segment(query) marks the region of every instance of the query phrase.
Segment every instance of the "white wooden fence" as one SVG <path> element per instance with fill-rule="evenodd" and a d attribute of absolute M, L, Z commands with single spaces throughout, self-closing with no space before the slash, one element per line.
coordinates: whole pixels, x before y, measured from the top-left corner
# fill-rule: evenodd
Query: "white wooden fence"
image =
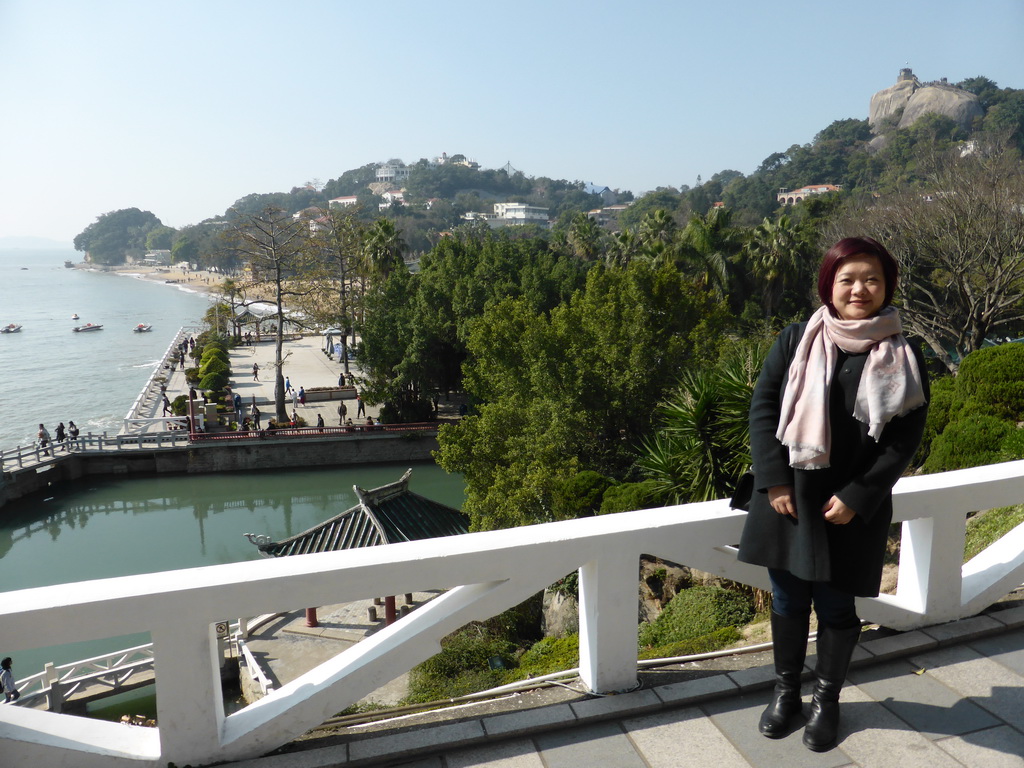
<path fill-rule="evenodd" d="M 655 555 L 748 584 L 767 587 L 764 570 L 736 562 L 735 550 L 745 515 L 717 501 L 358 550 L 225 565 L 24 590 L 0 595 L 0 647 L 9 655 L 39 645 L 150 631 L 155 651 L 158 728 L 135 728 L 19 707 L 0 706 L 0 753 L 9 764 L 88 767 L 202 765 L 260 755 L 294 738 L 438 651 L 440 638 L 471 620 L 486 618 L 516 604 L 575 569 L 580 571 L 580 673 L 591 690 L 606 692 L 630 688 L 637 678 L 636 628 L 638 560 L 641 554 Z M 896 488 L 896 521 L 904 523 L 898 593 L 858 603 L 862 617 L 901 629 L 944 622 L 976 613 L 1024 581 L 1024 524 L 962 566 L 965 513 L 1024 502 L 1024 461 L 902 480 Z M 224 715 L 215 624 L 227 619 L 428 589 L 448 590 L 400 621 L 380 631 L 237 713 Z"/>

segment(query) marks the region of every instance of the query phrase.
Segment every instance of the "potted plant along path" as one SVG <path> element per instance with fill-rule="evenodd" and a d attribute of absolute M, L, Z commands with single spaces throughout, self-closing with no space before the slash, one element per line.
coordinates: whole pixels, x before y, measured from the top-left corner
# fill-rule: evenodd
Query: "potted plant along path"
<path fill-rule="evenodd" d="M 356 387 L 351 385 L 346 385 L 339 387 L 317 387 L 307 388 L 305 391 L 307 402 L 327 401 L 336 400 L 355 399 L 357 395 Z"/>

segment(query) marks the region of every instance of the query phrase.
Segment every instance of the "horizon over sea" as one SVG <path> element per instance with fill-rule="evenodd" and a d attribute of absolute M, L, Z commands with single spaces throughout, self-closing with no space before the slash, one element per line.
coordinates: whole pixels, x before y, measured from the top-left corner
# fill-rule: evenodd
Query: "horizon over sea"
<path fill-rule="evenodd" d="M 45 424 L 52 437 L 59 422 L 75 421 L 82 433 L 118 433 L 123 419 L 180 328 L 198 326 L 211 300 L 206 294 L 115 273 L 65 268 L 65 260 L 80 262 L 83 255 L 71 249 L 0 249 L 0 284 L 4 294 L 0 307 L 0 325 L 21 324 L 22 332 L 0 335 L 0 388 L 5 392 L 0 409 L 0 451 L 34 444 L 40 423 Z M 88 334 L 72 333 L 72 327 L 89 322 L 104 325 L 103 330 Z M 153 325 L 152 333 L 133 333 L 131 328 L 142 322 Z"/>

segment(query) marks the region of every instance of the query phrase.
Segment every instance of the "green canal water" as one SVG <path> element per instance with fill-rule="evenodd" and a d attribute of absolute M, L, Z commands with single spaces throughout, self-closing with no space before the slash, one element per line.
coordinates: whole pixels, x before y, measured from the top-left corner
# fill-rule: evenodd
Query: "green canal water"
<path fill-rule="evenodd" d="M 265 534 L 277 540 L 296 534 L 358 503 L 352 486 L 373 488 L 399 479 L 410 464 L 380 464 L 304 471 L 252 472 L 206 475 L 168 475 L 127 479 L 116 477 L 90 478 L 60 486 L 0 508 L 0 592 L 70 582 L 260 559 L 256 548 L 243 537 L 245 533 Z M 148 635 L 144 634 L 65 645 L 59 635 L 40 639 L 40 648 L 11 651 L 0 647 L 0 655 L 12 655 L 17 679 L 41 671 L 46 662 L 61 664 L 148 642 Z M 412 464 L 411 491 L 460 509 L 464 501 L 464 483 L 460 475 L 449 475 L 431 462 Z"/>

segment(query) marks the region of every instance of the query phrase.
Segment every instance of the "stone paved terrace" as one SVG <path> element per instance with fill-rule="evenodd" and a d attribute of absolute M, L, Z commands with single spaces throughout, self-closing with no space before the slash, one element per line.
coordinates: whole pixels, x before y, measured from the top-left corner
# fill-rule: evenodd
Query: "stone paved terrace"
<path fill-rule="evenodd" d="M 237 768 L 322 768 L 337 766 L 406 766 L 410 768 L 736 768 L 887 766 L 932 768 L 1024 766 L 1024 605 L 1007 603 L 976 617 L 904 633 L 865 632 L 844 691 L 839 745 L 829 753 L 813 753 L 801 746 L 801 728 L 777 742 L 758 735 L 755 724 L 770 695 L 770 652 L 700 664 L 688 678 L 664 683 L 671 671 L 643 672 L 639 690 L 612 696 L 596 697 L 559 687 L 548 693 L 516 694 L 498 702 L 472 705 L 326 733 L 314 733 L 282 753 L 232 764 Z M 806 702 L 812 685 L 805 683 Z"/>

